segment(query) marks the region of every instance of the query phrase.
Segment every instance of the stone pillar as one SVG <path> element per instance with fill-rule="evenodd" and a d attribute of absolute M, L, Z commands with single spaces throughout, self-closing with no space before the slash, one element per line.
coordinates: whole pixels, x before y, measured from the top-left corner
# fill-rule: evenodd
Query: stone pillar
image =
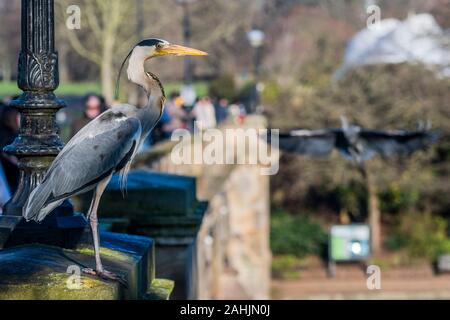
<path fill-rule="evenodd" d="M 107 222 L 112 231 L 115 231 L 114 220 L 120 223 L 119 228 L 123 228 L 124 222 L 117 218 L 129 218 L 126 229 L 127 233 L 149 236 L 155 240 L 156 248 L 156 277 L 170 279 L 175 281 L 175 287 L 171 299 L 183 299 L 194 298 L 197 287 L 196 246 L 197 233 L 202 223 L 203 217 L 207 204 L 196 200 L 196 183 L 195 178 L 161 173 L 154 173 L 138 170 L 130 172 L 128 178 L 127 199 L 124 203 L 120 189 L 118 178 L 114 177 L 104 193 L 99 209 L 103 217 L 108 217 Z M 89 205 L 88 201 L 82 201 L 85 206 Z M 106 221 L 101 219 L 101 223 Z"/>

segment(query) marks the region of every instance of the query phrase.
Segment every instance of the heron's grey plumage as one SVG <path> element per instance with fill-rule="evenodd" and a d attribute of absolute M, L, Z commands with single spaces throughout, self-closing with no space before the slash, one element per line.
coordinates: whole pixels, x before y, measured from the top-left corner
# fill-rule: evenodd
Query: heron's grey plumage
<path fill-rule="evenodd" d="M 24 212 L 24 217 L 28 220 L 42 221 L 51 209 L 56 207 L 66 199 L 72 196 L 91 190 L 106 177 L 123 169 L 130 162 L 141 139 L 141 124 L 134 111 L 131 115 L 126 115 L 121 108 L 113 108 L 100 115 L 80 131 L 67 145 L 54 161 L 48 171 L 42 183 L 31 193 Z M 40 198 L 45 196 L 45 200 Z"/>
<path fill-rule="evenodd" d="M 164 90 L 159 80 L 155 75 L 144 71 L 145 52 L 137 47 L 135 54 L 131 54 L 128 72 L 129 79 L 143 88 L 148 94 L 148 101 L 146 106 L 140 108 L 127 104 L 117 105 L 106 111 L 93 120 L 80 130 L 67 144 L 55 159 L 46 174 L 41 184 L 32 191 L 23 210 L 23 215 L 26 220 L 42 221 L 47 215 L 69 197 L 94 189 L 101 182 L 110 178 L 112 174 L 120 172 L 121 188 L 126 189 L 126 178 L 132 161 L 138 149 L 159 120 L 162 114 L 165 98 Z"/>
<path fill-rule="evenodd" d="M 306 130 L 295 130 L 286 134 L 280 134 L 279 145 L 281 150 L 314 156 L 321 157 L 327 156 L 332 152 L 335 145 L 336 138 L 335 134 L 326 130 L 318 130 L 314 131 Z"/>
<path fill-rule="evenodd" d="M 362 162 L 370 159 L 377 155 L 385 157 L 390 157 L 396 155 L 409 155 L 418 150 L 424 149 L 436 141 L 440 135 L 436 132 L 428 131 L 416 131 L 412 132 L 404 131 L 393 131 L 365 130 L 355 126 L 345 126 L 341 129 L 307 130 L 293 130 L 287 133 L 280 134 L 279 143 L 280 149 L 285 151 L 303 155 L 316 156 L 327 156 L 336 148 L 344 158 L 358 162 Z"/>
<path fill-rule="evenodd" d="M 399 131 L 387 131 L 365 130 L 360 133 L 360 138 L 364 141 L 366 149 L 372 150 L 376 153 L 386 157 L 391 156 L 395 154 L 400 155 L 409 155 L 418 150 L 425 148 L 436 141 L 439 136 L 437 132 L 427 131 L 417 131 L 413 132 Z"/>

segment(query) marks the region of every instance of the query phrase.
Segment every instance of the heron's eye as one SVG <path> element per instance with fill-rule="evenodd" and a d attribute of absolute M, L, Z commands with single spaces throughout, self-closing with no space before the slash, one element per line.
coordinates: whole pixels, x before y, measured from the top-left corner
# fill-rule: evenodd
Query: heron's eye
<path fill-rule="evenodd" d="M 163 48 L 163 44 L 159 43 L 156 45 L 157 50 L 158 49 L 162 49 Z"/>

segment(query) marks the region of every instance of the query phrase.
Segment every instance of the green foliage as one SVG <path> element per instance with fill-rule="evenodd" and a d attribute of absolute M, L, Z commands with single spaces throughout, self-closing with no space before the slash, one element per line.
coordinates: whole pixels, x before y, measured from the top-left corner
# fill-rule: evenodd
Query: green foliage
<path fill-rule="evenodd" d="M 236 96 L 236 86 L 233 75 L 226 74 L 219 77 L 212 81 L 210 87 L 209 92 L 211 96 L 218 98 L 225 98 L 229 100 L 233 100 Z"/>
<path fill-rule="evenodd" d="M 273 258 L 272 264 L 272 273 L 273 277 L 277 278 L 286 279 L 298 279 L 300 276 L 299 266 L 300 268 L 303 262 L 297 257 L 293 255 L 281 255 Z"/>
<path fill-rule="evenodd" d="M 101 95 L 101 88 L 100 83 L 96 82 L 73 82 L 69 83 L 61 83 L 56 92 L 57 95 L 84 95 L 93 92 Z M 9 96 L 13 96 L 18 94 L 21 92 L 18 87 L 16 82 L 0 82 L 0 97 L 3 98 Z M 173 92 L 180 90 L 182 86 L 182 82 L 170 82 L 168 83 L 164 83 L 165 90 L 167 95 L 169 95 Z M 205 82 L 195 82 L 194 87 L 198 96 L 203 96 L 207 94 L 208 90 L 208 84 Z"/>
<path fill-rule="evenodd" d="M 95 82 L 74 82 L 72 83 L 64 83 L 60 84 L 60 85 L 56 91 L 56 94 L 61 95 L 83 95 L 90 92 L 101 94 L 101 87 L 99 83 Z M 21 92 L 18 87 L 16 82 L 0 82 L 0 97 L 13 96 L 18 94 Z"/>
<path fill-rule="evenodd" d="M 266 81 L 264 84 L 264 89 L 262 92 L 261 97 L 261 101 L 263 105 L 272 105 L 277 104 L 279 99 L 282 94 L 282 90 L 281 88 L 276 81 Z"/>
<path fill-rule="evenodd" d="M 387 247 L 391 249 L 405 249 L 411 259 L 427 259 L 433 262 L 439 254 L 450 252 L 450 240 L 447 234 L 448 223 L 446 219 L 429 213 L 425 213 L 411 212 L 400 216 L 400 219 L 393 236 L 390 237 L 386 243 Z"/>
<path fill-rule="evenodd" d="M 338 185 L 334 190 L 334 194 L 336 195 L 338 205 L 340 210 L 344 210 L 351 213 L 355 216 L 366 213 L 367 202 L 367 198 L 366 189 L 364 185 L 355 181 L 350 181 L 350 183 Z"/>
<path fill-rule="evenodd" d="M 291 215 L 285 212 L 274 212 L 271 217 L 271 249 L 274 254 L 286 254 L 301 258 L 310 255 L 321 255 L 323 246 L 326 244 L 327 239 L 327 235 L 319 223 L 307 216 L 303 215 Z"/>
<path fill-rule="evenodd" d="M 415 207 L 420 199 L 420 195 L 418 190 L 413 190 L 405 188 L 401 188 L 398 184 L 391 184 L 385 189 L 381 191 L 379 195 L 381 212 L 395 213 L 409 210 Z"/>

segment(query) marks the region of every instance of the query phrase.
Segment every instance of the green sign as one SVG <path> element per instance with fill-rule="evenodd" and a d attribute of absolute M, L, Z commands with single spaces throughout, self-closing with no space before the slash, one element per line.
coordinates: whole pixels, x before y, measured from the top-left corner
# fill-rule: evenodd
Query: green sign
<path fill-rule="evenodd" d="M 349 225 L 335 225 L 331 227 L 330 234 L 330 258 L 334 261 L 355 261 L 367 259 L 370 255 L 370 229 L 368 225 L 362 224 L 353 224 Z"/>

